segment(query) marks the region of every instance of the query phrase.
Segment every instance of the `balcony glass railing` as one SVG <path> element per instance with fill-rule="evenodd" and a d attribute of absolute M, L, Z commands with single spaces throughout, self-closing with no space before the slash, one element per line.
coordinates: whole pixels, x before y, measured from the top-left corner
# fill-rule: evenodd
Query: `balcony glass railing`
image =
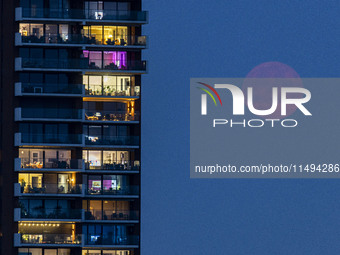
<path fill-rule="evenodd" d="M 66 84 L 36 83 L 22 83 L 21 88 L 21 92 L 24 93 L 46 94 L 50 94 L 48 93 L 55 94 L 82 94 L 83 92 L 83 86 L 85 85 L 79 84 Z"/>
<path fill-rule="evenodd" d="M 29 108 L 23 107 L 21 110 L 21 117 L 24 118 L 39 118 L 60 119 L 70 119 L 81 120 L 83 112 L 82 109 L 64 108 L 48 108 L 44 107 L 34 108 Z"/>
<path fill-rule="evenodd" d="M 40 169 L 44 168 L 49 169 L 78 169 L 82 168 L 82 160 L 76 159 L 71 159 L 43 158 L 21 158 L 21 168 L 26 169 Z"/>
<path fill-rule="evenodd" d="M 89 162 L 85 162 L 85 169 L 88 170 L 118 170 L 116 171 L 124 170 L 128 170 L 135 171 L 140 170 L 140 161 L 118 161 L 114 162 L 110 161 L 105 161 L 101 163 L 99 164 L 101 165 L 90 165 L 93 163 Z"/>
<path fill-rule="evenodd" d="M 127 87 L 126 90 L 120 90 L 115 87 L 112 88 L 108 86 L 107 87 L 103 89 L 101 85 L 91 85 L 89 89 L 85 88 L 85 93 L 86 95 L 99 96 L 123 96 L 121 97 L 128 96 L 136 96 L 136 97 L 140 96 L 140 87 L 138 86 L 135 87 L 139 89 L 134 90 L 129 86 L 125 86 Z"/>
<path fill-rule="evenodd" d="M 52 134 L 54 133 L 46 134 L 33 134 L 21 133 L 21 143 L 32 143 L 37 144 L 35 143 L 50 144 L 82 144 L 82 140 L 83 136 L 80 134 Z"/>
<path fill-rule="evenodd" d="M 87 10 L 65 9 L 38 8 L 22 8 L 22 16 L 25 18 L 39 18 L 62 19 L 78 19 L 101 20 L 109 20 L 130 21 L 134 21 L 147 22 L 147 11 L 136 11 L 124 10 L 120 11 L 116 10 Z"/>
<path fill-rule="evenodd" d="M 122 46 L 146 46 L 146 36 L 124 36 L 124 38 L 115 38 L 104 40 L 100 38 L 96 38 L 95 36 L 87 36 L 80 34 L 52 34 L 44 35 L 28 34 L 24 36 L 21 36 L 22 40 L 22 43 L 28 43 L 51 44 L 82 44 L 99 45 Z"/>
<path fill-rule="evenodd" d="M 24 244 L 81 244 L 81 235 L 63 234 L 21 234 L 21 243 Z"/>
<path fill-rule="evenodd" d="M 105 111 L 101 110 L 97 111 L 85 110 L 85 120 L 100 121 L 138 121 L 140 120 L 140 116 L 139 112 L 136 112 L 132 115 L 125 111 Z"/>
<path fill-rule="evenodd" d="M 138 245 L 139 243 L 139 237 L 137 236 L 122 236 L 106 235 L 88 234 L 85 238 L 85 244 L 90 245 Z"/>
<path fill-rule="evenodd" d="M 100 136 L 102 137 L 94 136 L 85 136 L 85 144 L 88 145 L 119 145 L 138 146 L 139 144 L 139 136 Z"/>
<path fill-rule="evenodd" d="M 85 69 L 108 70 L 141 71 L 146 71 L 146 61 L 127 61 L 126 65 L 121 64 L 117 65 L 115 63 L 108 60 L 103 64 L 101 59 L 91 59 L 87 58 L 71 59 L 53 59 L 31 58 L 22 58 L 22 68 L 28 68 L 51 69 L 68 69 L 72 70 Z"/>
<path fill-rule="evenodd" d="M 36 194 L 81 194 L 82 192 L 82 184 L 61 183 L 54 184 L 52 183 L 48 183 L 50 184 L 35 185 L 35 186 L 28 184 L 20 184 L 21 188 L 21 193 L 25 194 L 29 193 Z"/>
<path fill-rule="evenodd" d="M 87 245 L 138 245 L 139 243 L 139 237 L 137 236 L 121 236 L 119 237 L 111 235 L 103 235 L 97 236 L 99 235 L 87 235 L 86 241 L 85 241 Z"/>
<path fill-rule="evenodd" d="M 41 208 L 37 208 L 39 209 L 26 210 L 22 209 L 21 212 L 21 218 L 24 219 L 81 219 L 82 217 L 82 210 L 80 209 L 55 209 Z"/>
<path fill-rule="evenodd" d="M 86 193 L 89 195 L 118 195 L 116 196 L 123 195 L 139 195 L 139 186 L 135 186 L 129 185 L 131 186 L 120 187 L 116 189 L 112 189 L 112 188 L 107 186 L 106 188 L 104 185 L 104 188 L 99 187 L 87 186 Z"/>
<path fill-rule="evenodd" d="M 126 210 L 128 211 L 120 210 L 116 210 L 118 211 L 112 210 L 97 210 L 91 209 L 93 210 L 89 210 L 85 211 L 85 219 L 88 220 L 138 220 L 139 211 L 132 211 Z"/>

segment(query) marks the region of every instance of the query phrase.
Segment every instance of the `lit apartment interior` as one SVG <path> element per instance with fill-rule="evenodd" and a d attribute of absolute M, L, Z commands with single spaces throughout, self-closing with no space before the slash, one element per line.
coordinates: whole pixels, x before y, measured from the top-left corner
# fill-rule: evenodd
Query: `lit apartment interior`
<path fill-rule="evenodd" d="M 73 198 L 67 198 L 63 197 L 58 199 L 52 198 L 47 199 L 35 198 L 19 198 L 20 218 L 23 220 L 34 219 L 38 219 L 42 220 L 46 219 L 50 220 L 69 219 L 76 220 L 76 219 L 80 220 L 82 217 L 82 209 L 78 209 L 77 200 Z"/>
<path fill-rule="evenodd" d="M 21 241 L 24 245 L 25 243 L 30 244 L 81 244 L 81 236 L 76 234 L 76 227 L 74 223 L 56 222 L 55 221 L 51 222 L 47 221 L 43 222 L 37 222 L 23 221 L 18 223 L 18 232 L 21 236 Z"/>
<path fill-rule="evenodd" d="M 31 148 L 33 149 L 26 148 L 28 149 L 19 149 L 19 157 L 21 160 L 21 168 L 31 168 L 35 169 L 50 168 L 58 168 L 67 169 L 72 168 L 72 151 L 63 149 L 56 150 L 52 149 L 39 149 Z"/>
<path fill-rule="evenodd" d="M 136 84 L 135 80 L 133 76 L 112 76 L 102 75 L 104 76 L 96 75 L 83 75 L 83 82 L 85 86 L 85 90 L 87 95 L 110 96 L 120 96 L 118 97 L 133 96 L 138 97 L 140 93 L 140 86 Z"/>
<path fill-rule="evenodd" d="M 81 186 L 78 184 L 76 184 L 76 173 L 61 173 L 57 174 L 51 173 L 19 173 L 18 178 L 19 183 L 21 187 L 21 193 L 34 193 L 57 194 L 72 194 L 81 193 Z"/>
<path fill-rule="evenodd" d="M 123 150 L 125 151 L 117 150 L 83 150 L 83 158 L 85 161 L 85 168 L 91 170 L 101 169 L 116 170 L 138 170 L 140 166 L 139 156 L 135 150 Z"/>
<path fill-rule="evenodd" d="M 98 25 L 80 26 L 76 24 L 48 24 L 26 23 L 19 23 L 19 31 L 23 42 L 41 43 L 48 44 L 84 44 L 107 45 L 123 46 L 132 45 L 138 45 L 142 46 L 146 44 L 146 36 L 137 36 L 135 26 L 124 26 L 102 25 Z"/>
<path fill-rule="evenodd" d="M 118 221 L 131 220 L 138 220 L 138 211 L 136 205 L 133 200 L 83 200 L 83 208 L 85 211 L 85 220 L 110 220 L 114 221 L 114 220 Z"/>

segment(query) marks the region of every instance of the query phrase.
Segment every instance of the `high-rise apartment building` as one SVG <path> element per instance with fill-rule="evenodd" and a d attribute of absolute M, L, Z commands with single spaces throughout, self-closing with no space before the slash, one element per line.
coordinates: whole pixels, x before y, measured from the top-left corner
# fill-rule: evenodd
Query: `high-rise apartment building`
<path fill-rule="evenodd" d="M 140 255 L 140 192 L 141 150 L 140 146 L 141 116 L 141 75 L 146 72 L 146 63 L 142 59 L 142 50 L 146 48 L 146 38 L 142 32 L 142 26 L 148 22 L 147 12 L 142 11 L 141 0 L 109 0 L 97 1 L 74 0 L 1 0 L 0 50 L 1 69 L 0 78 L 0 142 L 0 179 L 1 216 L 0 233 L 1 255 Z"/>

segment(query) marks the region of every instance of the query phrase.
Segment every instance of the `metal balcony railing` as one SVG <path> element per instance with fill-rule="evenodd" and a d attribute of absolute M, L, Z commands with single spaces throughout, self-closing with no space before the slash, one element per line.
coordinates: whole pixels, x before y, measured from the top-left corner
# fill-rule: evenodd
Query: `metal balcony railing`
<path fill-rule="evenodd" d="M 138 245 L 139 243 L 139 236 L 135 236 L 131 235 L 127 236 L 104 235 L 96 235 L 90 234 L 88 235 L 84 235 L 84 243 L 87 245 L 134 245 Z"/>
<path fill-rule="evenodd" d="M 70 33 L 64 34 L 65 33 L 57 34 L 39 35 L 35 33 L 28 33 L 25 35 L 18 33 L 17 38 L 17 44 L 27 43 L 28 44 L 58 44 L 63 45 L 67 44 L 78 45 L 96 45 L 119 46 L 141 46 L 146 47 L 146 36 L 135 36 L 137 35 L 129 36 L 124 36 L 113 38 L 113 37 L 109 39 L 105 40 L 102 36 L 90 35 L 88 36 L 80 34 L 68 34 Z"/>
<path fill-rule="evenodd" d="M 136 171 L 140 170 L 140 161 L 128 161 L 124 160 L 120 161 L 119 160 L 112 162 L 114 161 L 109 161 L 105 160 L 102 162 L 100 162 L 100 165 L 96 165 L 92 164 L 91 160 L 85 162 L 85 169 L 88 170 L 103 170 L 130 171 Z"/>
<path fill-rule="evenodd" d="M 65 9 L 39 8 L 25 8 L 19 7 L 17 11 L 16 19 L 20 21 L 20 18 L 29 18 L 40 19 L 44 18 L 49 19 L 75 19 L 88 20 L 99 21 L 103 20 L 114 21 L 126 21 L 143 22 L 147 22 L 148 16 L 146 11 L 120 10 L 96 10 L 90 9 L 86 10 L 65 8 Z"/>
<path fill-rule="evenodd" d="M 83 116 L 83 110 L 81 109 L 67 108 L 57 108 L 35 107 L 36 108 L 28 107 L 23 107 L 21 108 L 16 108 L 21 110 L 21 118 L 27 118 L 32 119 L 30 118 L 45 119 L 54 119 L 73 120 L 82 120 Z"/>
<path fill-rule="evenodd" d="M 21 244 L 62 244 L 73 245 L 77 245 L 81 244 L 82 239 L 81 235 L 63 234 L 44 234 L 40 233 L 42 234 L 21 234 Z"/>
<path fill-rule="evenodd" d="M 140 86 L 135 86 L 135 90 L 134 91 L 133 87 L 128 86 L 127 85 L 125 90 L 118 89 L 118 86 L 104 86 L 104 89 L 102 85 L 92 85 L 90 86 L 86 86 L 85 91 L 85 95 L 96 96 L 116 96 L 123 97 L 130 96 L 139 97 L 140 95 Z"/>
<path fill-rule="evenodd" d="M 27 184 L 22 184 L 21 182 L 20 187 L 20 193 L 23 194 L 82 194 L 82 184 L 61 183 L 49 183 L 37 185 Z"/>
<path fill-rule="evenodd" d="M 20 94 L 35 94 L 39 95 L 48 94 L 67 94 L 82 95 L 84 91 L 84 85 L 82 84 L 71 84 L 49 83 L 17 83 L 16 86 L 16 91 L 17 89 Z"/>
<path fill-rule="evenodd" d="M 47 157 L 43 158 L 33 158 L 21 157 L 16 160 L 20 160 L 20 168 L 23 169 L 66 169 L 82 169 L 83 167 L 83 161 L 82 159 L 60 158 L 51 158 Z"/>
<path fill-rule="evenodd" d="M 114 196 L 127 195 L 139 195 L 139 186 L 135 186 L 129 185 L 130 186 L 121 187 L 114 189 L 110 187 L 95 187 L 87 185 L 86 188 L 86 194 L 89 195 L 110 195 Z"/>
<path fill-rule="evenodd" d="M 23 144 L 57 144 L 70 145 L 79 145 L 79 146 L 83 145 L 83 140 L 84 136 L 81 134 L 66 134 L 46 133 L 16 133 L 15 136 L 15 146 L 20 146 Z"/>
<path fill-rule="evenodd" d="M 142 61 L 136 60 L 127 61 L 125 65 L 123 64 L 117 64 L 108 60 L 102 61 L 102 59 L 94 59 L 84 58 L 72 59 L 68 58 L 62 59 L 55 59 L 33 58 L 17 58 L 16 63 L 16 70 L 20 70 L 21 68 L 38 69 L 62 69 L 77 70 L 86 69 L 116 71 L 146 71 L 146 61 Z"/>
<path fill-rule="evenodd" d="M 125 111 L 106 111 L 100 110 L 96 111 L 86 110 L 85 108 L 85 120 L 100 121 L 139 121 L 140 119 L 140 113 L 136 111 L 133 115 Z"/>
<path fill-rule="evenodd" d="M 30 219 L 37 219 L 41 220 L 42 219 L 51 220 L 72 219 L 70 220 L 76 219 L 80 220 L 82 219 L 83 211 L 82 209 L 65 209 L 45 208 L 36 208 L 28 210 L 18 208 L 20 211 L 20 216 L 21 220 Z"/>
<path fill-rule="evenodd" d="M 138 220 L 139 216 L 138 218 L 139 213 L 138 211 L 122 210 L 97 210 L 91 209 L 93 210 L 85 210 L 85 220 L 115 220 L 119 221 L 134 220 Z"/>
<path fill-rule="evenodd" d="M 85 136 L 85 144 L 88 145 L 108 145 L 115 146 L 113 145 L 120 146 L 138 146 L 139 144 L 139 136 L 100 136 L 102 137 L 94 136 Z"/>

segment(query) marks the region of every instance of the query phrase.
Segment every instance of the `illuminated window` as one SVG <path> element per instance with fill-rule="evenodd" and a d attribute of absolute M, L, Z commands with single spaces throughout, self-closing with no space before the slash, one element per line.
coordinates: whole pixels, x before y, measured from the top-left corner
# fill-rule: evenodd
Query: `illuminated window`
<path fill-rule="evenodd" d="M 101 250 L 82 250 L 82 255 L 101 255 Z"/>
<path fill-rule="evenodd" d="M 19 248 L 18 251 L 19 254 L 22 255 L 42 255 L 43 253 L 42 254 L 42 249 L 40 248 Z"/>
<path fill-rule="evenodd" d="M 123 46 L 127 44 L 128 40 L 128 28 L 123 26 L 104 26 L 104 42 L 105 44 L 114 45 L 121 45 Z"/>
<path fill-rule="evenodd" d="M 24 23 L 20 23 L 19 28 L 19 33 L 23 36 L 28 36 L 29 30 L 29 24 Z"/>
<path fill-rule="evenodd" d="M 89 95 L 102 95 L 102 77 L 100 76 L 89 76 L 89 81 L 88 85 Z"/>
<path fill-rule="evenodd" d="M 102 165 L 102 156 L 101 151 L 88 151 L 87 158 L 87 162 L 89 165 L 90 169 L 94 169 L 98 168 L 100 169 Z"/>
<path fill-rule="evenodd" d="M 89 35 L 90 39 L 94 38 L 96 42 L 96 44 L 102 44 L 103 36 L 103 27 L 101 26 L 91 26 L 90 29 L 90 33 Z"/>
<path fill-rule="evenodd" d="M 43 174 L 19 174 L 18 180 L 24 192 L 25 193 L 29 193 L 31 189 L 38 189 L 42 188 Z"/>

